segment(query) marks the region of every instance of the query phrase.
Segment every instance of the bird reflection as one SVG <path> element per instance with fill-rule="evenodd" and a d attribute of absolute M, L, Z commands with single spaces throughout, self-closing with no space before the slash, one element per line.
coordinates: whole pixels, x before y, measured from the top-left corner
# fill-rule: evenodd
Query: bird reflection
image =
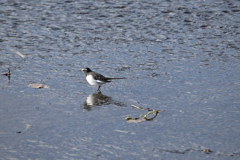
<path fill-rule="evenodd" d="M 120 102 L 118 102 L 112 99 L 111 97 L 104 95 L 100 92 L 99 93 L 95 93 L 88 96 L 85 103 L 84 104 L 83 108 L 89 111 L 93 108 L 92 107 L 105 105 L 114 104 L 118 106 L 124 106 L 124 104 Z"/>

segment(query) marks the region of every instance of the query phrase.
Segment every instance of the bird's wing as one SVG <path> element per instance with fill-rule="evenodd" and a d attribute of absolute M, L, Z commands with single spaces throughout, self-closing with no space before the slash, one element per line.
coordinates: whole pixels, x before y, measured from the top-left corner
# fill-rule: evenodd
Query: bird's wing
<path fill-rule="evenodd" d="M 111 82 L 109 78 L 105 77 L 104 76 L 100 74 L 95 72 L 93 75 L 96 80 L 104 82 Z"/>

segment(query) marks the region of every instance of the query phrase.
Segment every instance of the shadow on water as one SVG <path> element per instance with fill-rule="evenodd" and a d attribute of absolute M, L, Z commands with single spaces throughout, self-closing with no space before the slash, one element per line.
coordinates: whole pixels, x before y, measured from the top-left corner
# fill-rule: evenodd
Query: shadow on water
<path fill-rule="evenodd" d="M 108 105 L 113 104 L 119 106 L 125 106 L 125 104 L 124 103 L 113 100 L 112 97 L 111 97 L 104 95 L 100 92 L 101 93 L 98 93 L 90 94 L 87 98 L 84 104 L 83 103 L 83 108 L 89 111 L 91 111 L 93 107 L 105 105 Z"/>

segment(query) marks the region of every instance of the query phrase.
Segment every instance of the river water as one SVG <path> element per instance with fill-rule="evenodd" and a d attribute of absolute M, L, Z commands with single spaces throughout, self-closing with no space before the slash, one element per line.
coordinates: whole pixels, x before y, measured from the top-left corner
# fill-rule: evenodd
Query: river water
<path fill-rule="evenodd" d="M 240 17 L 240 1 L 235 0 L 183 1 L 132 0 L 116 1 L 78 1 L 70 0 L 60 1 L 52 0 L 32 1 L 24 0 L 14 1 L 0 0 L 0 74 L 6 73 L 10 69 L 11 75 L 0 75 L 0 151 L 1 159 L 131 159 L 174 159 L 178 160 L 195 159 L 240 159 Z M 128 79 L 116 80 L 101 87 L 102 94 L 95 93 L 97 87 L 90 86 L 87 82 L 84 75 L 80 70 L 86 66 L 108 77 L 124 77 Z M 150 114 L 147 120 L 142 117 L 152 110 L 159 110 L 158 115 Z M 144 108 L 150 110 L 141 110 L 131 105 Z M 126 121 L 127 117 L 133 118 Z"/>

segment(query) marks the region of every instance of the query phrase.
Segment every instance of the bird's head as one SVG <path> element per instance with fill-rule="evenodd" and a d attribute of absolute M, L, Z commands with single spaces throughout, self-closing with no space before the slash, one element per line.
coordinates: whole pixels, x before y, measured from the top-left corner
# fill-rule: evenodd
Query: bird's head
<path fill-rule="evenodd" d="M 90 68 L 87 67 L 80 70 L 86 74 L 90 72 L 92 72 Z"/>

